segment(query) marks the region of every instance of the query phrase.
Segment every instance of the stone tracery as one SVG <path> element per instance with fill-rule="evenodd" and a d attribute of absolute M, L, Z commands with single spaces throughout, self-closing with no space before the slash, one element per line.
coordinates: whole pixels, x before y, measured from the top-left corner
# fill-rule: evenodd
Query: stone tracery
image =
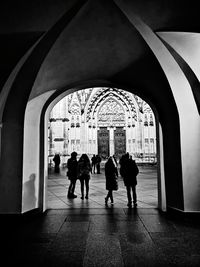
<path fill-rule="evenodd" d="M 99 123 L 104 122 L 111 123 L 124 122 L 125 124 L 125 113 L 121 105 L 118 103 L 112 98 L 111 98 L 105 102 L 100 108 L 98 114 L 98 121 Z"/>

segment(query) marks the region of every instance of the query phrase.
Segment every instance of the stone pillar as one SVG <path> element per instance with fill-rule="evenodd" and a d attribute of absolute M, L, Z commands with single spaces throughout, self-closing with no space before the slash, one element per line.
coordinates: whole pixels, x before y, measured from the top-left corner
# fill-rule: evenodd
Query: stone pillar
<path fill-rule="evenodd" d="M 114 148 L 114 129 L 115 128 L 111 127 L 109 129 L 109 138 L 110 138 L 109 142 L 109 146 L 110 156 L 111 156 L 115 153 Z"/>
<path fill-rule="evenodd" d="M 88 154 L 89 151 L 88 146 L 89 141 L 88 138 L 88 124 L 86 121 L 84 124 L 85 137 L 84 140 L 84 150 L 82 151 L 86 151 L 84 152 Z"/>
<path fill-rule="evenodd" d="M 88 133 L 88 153 L 91 154 L 92 152 L 92 126 L 91 122 L 89 122 Z"/>
<path fill-rule="evenodd" d="M 69 141 L 68 132 L 68 119 L 64 119 L 63 122 L 64 130 L 63 128 L 64 132 L 63 130 L 64 146 L 63 144 L 64 148 L 63 146 L 64 151 L 64 155 L 67 155 L 68 153 L 68 139 Z"/>
<path fill-rule="evenodd" d="M 80 130 L 81 134 L 80 135 L 80 152 L 81 154 L 85 152 L 83 151 L 86 151 L 85 146 L 85 126 L 84 115 L 81 115 Z"/>
<path fill-rule="evenodd" d="M 53 138 L 52 125 L 50 121 L 49 126 L 49 154 L 50 156 L 53 155 Z"/>
<path fill-rule="evenodd" d="M 68 132 L 68 153 L 71 154 L 72 153 L 71 142 L 71 127 L 69 123 Z"/>
<path fill-rule="evenodd" d="M 50 135 L 51 133 L 52 147 L 51 151 L 52 155 L 55 154 L 55 145 L 54 138 L 55 138 L 53 129 L 55 129 L 55 122 L 57 122 L 53 119 L 51 122 L 51 131 Z"/>

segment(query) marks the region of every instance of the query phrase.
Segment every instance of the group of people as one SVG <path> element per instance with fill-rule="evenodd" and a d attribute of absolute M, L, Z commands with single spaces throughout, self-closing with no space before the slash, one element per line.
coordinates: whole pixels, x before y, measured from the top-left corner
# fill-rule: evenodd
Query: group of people
<path fill-rule="evenodd" d="M 91 158 L 91 164 L 88 155 L 83 153 L 79 160 L 77 160 L 77 155 L 76 151 L 71 153 L 71 158 L 68 159 L 67 164 L 68 171 L 67 172 L 68 179 L 70 180 L 70 184 L 68 190 L 68 198 L 75 198 L 78 196 L 74 194 L 77 179 L 81 180 L 80 181 L 81 189 L 81 199 L 88 198 L 89 191 L 89 187 L 90 173 L 95 172 L 94 164 Z M 132 208 L 132 205 L 137 208 L 137 197 L 136 193 L 137 177 L 139 170 L 136 163 L 128 153 L 125 153 L 121 158 L 119 162 L 120 166 L 119 171 L 122 178 L 123 178 L 124 184 L 126 186 L 128 202 L 127 206 Z M 110 198 L 111 204 L 114 204 L 113 191 L 118 190 L 118 164 L 114 156 L 110 156 L 105 164 L 106 189 L 108 192 L 105 198 L 105 204 L 108 205 L 108 201 Z M 86 191 L 84 196 L 84 187 Z M 93 155 L 93 157 L 97 156 Z"/>
<path fill-rule="evenodd" d="M 91 159 L 92 165 L 92 171 L 95 175 L 95 171 L 97 171 L 97 174 L 100 174 L 100 169 L 101 157 L 98 155 L 93 155 Z"/>
<path fill-rule="evenodd" d="M 136 163 L 129 154 L 128 152 L 121 157 L 120 162 L 119 161 L 120 165 L 119 171 L 122 178 L 123 178 L 124 184 L 126 186 L 128 202 L 127 206 L 131 208 L 133 203 L 134 207 L 137 207 L 137 197 L 136 193 L 137 177 L 139 170 L 136 164 Z M 110 200 L 112 205 L 114 203 L 113 198 L 113 191 L 119 190 L 118 189 L 118 173 L 117 162 L 114 156 L 108 158 L 108 160 L 105 165 L 106 188 L 107 191 L 108 189 L 108 193 L 105 199 L 105 204 L 107 205 L 109 198 Z"/>
<path fill-rule="evenodd" d="M 92 170 L 92 167 L 88 156 L 86 155 L 88 154 L 82 154 L 79 160 L 77 162 L 77 154 L 76 152 L 72 152 L 71 154 L 71 158 L 68 159 L 67 164 L 68 171 L 67 172 L 68 179 L 70 180 L 70 184 L 68 190 L 68 198 L 75 198 L 78 196 L 74 194 L 77 179 L 81 180 L 80 181 L 81 187 L 81 199 L 84 199 L 84 188 L 85 186 L 86 190 L 85 198 L 88 199 L 89 187 L 90 174 Z"/>

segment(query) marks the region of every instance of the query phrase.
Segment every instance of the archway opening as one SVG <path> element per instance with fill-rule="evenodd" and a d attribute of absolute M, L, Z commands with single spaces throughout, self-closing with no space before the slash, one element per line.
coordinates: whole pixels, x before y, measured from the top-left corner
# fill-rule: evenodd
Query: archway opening
<path fill-rule="evenodd" d="M 138 176 L 137 194 L 138 196 L 138 207 L 143 208 L 154 208 L 158 207 L 158 195 L 160 195 L 161 188 L 159 180 L 160 179 L 159 154 L 157 150 L 158 143 L 156 126 L 158 127 L 157 122 L 152 109 L 143 99 L 138 96 L 118 88 L 112 87 L 96 87 L 79 90 L 65 96 L 57 103 L 49 113 L 48 130 L 48 184 L 47 188 L 48 192 L 48 201 L 47 208 L 97 207 L 98 208 L 104 207 L 104 198 L 106 193 L 105 184 L 104 166 L 106 161 L 109 156 L 115 155 L 118 163 L 118 171 L 120 167 L 119 161 L 122 155 L 128 152 L 135 161 L 139 167 L 140 172 Z M 76 191 L 77 198 L 73 200 L 67 198 L 67 189 L 69 185 L 69 181 L 66 176 L 67 168 L 66 169 L 67 161 L 73 151 L 77 152 L 78 158 L 85 152 L 91 160 L 93 155 L 99 155 L 101 158 L 101 167 L 100 174 L 92 173 L 90 181 L 90 196 L 88 201 L 84 202 L 80 200 L 80 185 L 78 180 L 76 184 Z M 119 175 L 118 181 L 119 185 L 119 189 L 115 194 L 115 207 L 126 207 L 127 200 L 126 191 L 122 177 Z M 56 153 L 60 155 L 60 169 L 58 173 L 55 172 L 55 165 L 53 159 Z"/>

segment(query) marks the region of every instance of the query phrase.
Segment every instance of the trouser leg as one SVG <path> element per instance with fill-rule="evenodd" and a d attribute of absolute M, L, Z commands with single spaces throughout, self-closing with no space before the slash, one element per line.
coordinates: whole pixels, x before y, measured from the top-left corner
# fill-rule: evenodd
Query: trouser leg
<path fill-rule="evenodd" d="M 80 180 L 81 186 L 81 193 L 83 199 L 84 196 L 84 180 L 82 180 L 84 179 Z"/>
<path fill-rule="evenodd" d="M 100 164 L 97 164 L 97 173 L 100 174 Z"/>
<path fill-rule="evenodd" d="M 132 186 L 133 198 L 133 203 L 136 204 L 137 202 L 136 188 L 136 186 Z"/>
<path fill-rule="evenodd" d="M 110 198 L 110 190 L 108 190 L 107 197 L 106 196 L 107 200 Z"/>
<path fill-rule="evenodd" d="M 70 184 L 68 190 L 68 197 L 70 198 L 74 197 L 73 198 L 77 196 L 75 195 L 74 194 L 76 182 L 76 179 L 74 182 L 74 180 L 70 180 Z"/>
<path fill-rule="evenodd" d="M 71 191 L 73 195 L 74 193 L 76 184 L 76 180 L 72 182 L 72 190 Z"/>
<path fill-rule="evenodd" d="M 127 192 L 128 203 L 131 204 L 132 203 L 131 192 L 131 187 L 130 186 L 126 186 Z"/>
<path fill-rule="evenodd" d="M 87 179 L 85 180 L 86 192 L 86 197 L 88 197 L 89 189 L 89 179 Z"/>
<path fill-rule="evenodd" d="M 70 179 L 70 184 L 68 190 L 68 194 L 69 198 L 72 193 L 72 187 L 73 185 L 71 180 Z"/>
<path fill-rule="evenodd" d="M 110 195 L 111 203 L 113 203 L 113 193 L 111 189 L 110 191 Z"/>

